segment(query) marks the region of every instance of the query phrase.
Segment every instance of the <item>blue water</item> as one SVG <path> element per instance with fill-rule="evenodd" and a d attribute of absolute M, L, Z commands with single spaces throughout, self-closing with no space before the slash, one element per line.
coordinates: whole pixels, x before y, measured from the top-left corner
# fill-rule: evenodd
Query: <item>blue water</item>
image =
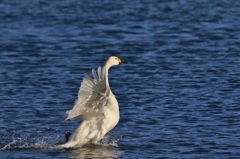
<path fill-rule="evenodd" d="M 240 158 L 240 28 L 240 1 L 210 0 L 187 1 L 183 0 L 142 1 L 138 0 L 124 1 L 82 1 L 74 0 L 58 1 L 28 0 L 24 1 L 14 0 L 2 0 L 0 4 L 0 126 L 0 154 L 1 158 L 130 158 L 207 158 Z M 92 69 L 104 64 L 107 58 L 112 55 L 118 56 L 129 64 L 115 67 L 109 71 L 111 89 L 119 101 L 121 117 L 119 124 L 111 131 L 100 145 L 91 145 L 78 149 L 56 149 L 54 146 L 65 141 L 65 131 L 74 131 L 80 122 L 64 121 L 65 111 L 71 109 L 77 97 L 78 90 L 85 72 L 90 74 Z"/>

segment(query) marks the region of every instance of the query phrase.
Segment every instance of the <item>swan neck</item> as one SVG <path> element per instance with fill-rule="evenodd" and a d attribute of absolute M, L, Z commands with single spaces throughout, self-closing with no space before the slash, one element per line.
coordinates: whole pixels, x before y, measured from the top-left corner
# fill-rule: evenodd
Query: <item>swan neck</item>
<path fill-rule="evenodd" d="M 111 66 L 108 62 L 106 62 L 105 67 L 106 71 L 105 69 L 106 72 L 105 77 L 106 75 L 105 79 L 106 77 L 106 86 L 110 87 L 109 86 L 108 76 L 108 72 Z"/>

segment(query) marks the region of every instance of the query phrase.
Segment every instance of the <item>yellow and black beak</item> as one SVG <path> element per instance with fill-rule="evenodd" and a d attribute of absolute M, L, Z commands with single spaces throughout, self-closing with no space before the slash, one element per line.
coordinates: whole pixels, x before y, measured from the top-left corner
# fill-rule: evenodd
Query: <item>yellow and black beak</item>
<path fill-rule="evenodd" d="M 119 63 L 120 64 L 126 64 L 128 63 L 121 60 L 122 59 L 117 58 L 117 60 Z"/>

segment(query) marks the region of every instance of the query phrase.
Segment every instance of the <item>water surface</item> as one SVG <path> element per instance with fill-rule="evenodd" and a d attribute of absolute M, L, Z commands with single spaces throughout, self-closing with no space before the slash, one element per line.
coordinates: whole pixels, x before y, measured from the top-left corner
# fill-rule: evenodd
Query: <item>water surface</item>
<path fill-rule="evenodd" d="M 184 0 L 168 1 L 107 1 L 78 1 L 74 0 L 62 1 L 9 1 L 5 0 L 0 3 L 0 83 L 1 87 L 0 96 L 0 157 L 5 158 L 238 158 L 240 154 L 240 107 L 240 62 L 239 1 L 210 0 L 201 0 L 192 2 Z M 129 65 L 113 67 L 109 74 L 111 88 L 118 100 L 120 106 L 121 118 L 117 126 L 100 145 L 89 145 L 80 149 L 56 149 L 54 146 L 65 141 L 64 132 L 69 131 L 74 131 L 80 123 L 64 121 L 65 111 L 71 109 L 77 97 L 77 93 L 84 73 L 90 73 L 92 68 L 104 65 L 107 58 L 112 55 L 117 55 Z"/>

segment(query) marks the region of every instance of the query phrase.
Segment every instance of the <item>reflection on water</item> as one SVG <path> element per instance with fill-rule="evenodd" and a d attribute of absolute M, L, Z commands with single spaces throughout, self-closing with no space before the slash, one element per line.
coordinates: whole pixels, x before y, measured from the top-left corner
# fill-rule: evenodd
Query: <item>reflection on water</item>
<path fill-rule="evenodd" d="M 86 158 L 120 158 L 120 155 L 124 153 L 123 152 L 119 150 L 118 151 L 116 147 L 106 146 L 96 146 L 90 145 L 92 146 L 88 146 L 76 149 L 67 149 L 69 150 L 69 154 L 68 158 L 75 158 L 79 159 Z"/>

